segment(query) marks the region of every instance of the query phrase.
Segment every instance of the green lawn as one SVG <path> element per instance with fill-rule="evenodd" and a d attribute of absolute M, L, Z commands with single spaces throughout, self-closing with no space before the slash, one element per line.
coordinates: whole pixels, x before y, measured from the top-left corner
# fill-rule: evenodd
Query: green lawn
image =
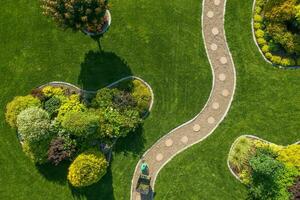
<path fill-rule="evenodd" d="M 227 155 L 231 145 L 239 135 L 248 134 L 253 134 L 277 144 L 287 145 L 300 140 L 300 98 L 299 94 L 300 88 L 300 70 L 293 70 L 289 71 L 279 70 L 266 63 L 263 59 L 253 41 L 251 30 L 251 20 L 252 0 L 245 1 L 237 0 L 228 0 L 226 19 L 226 28 L 229 45 L 233 55 L 237 71 L 237 89 L 235 98 L 229 114 L 225 120 L 217 130 L 208 139 L 179 155 L 163 169 L 159 175 L 155 188 L 157 193 L 156 199 L 177 200 L 179 196 L 189 200 L 197 200 L 201 199 L 210 200 L 239 200 L 246 199 L 246 190 L 243 185 L 236 181 L 227 168 L 226 163 Z"/>
<path fill-rule="evenodd" d="M 99 54 L 96 42 L 80 33 L 74 33 L 57 29 L 54 24 L 41 15 L 38 0 L 1 0 L 0 11 L 0 89 L 1 93 L 0 104 L 0 199 L 27 200 L 57 200 L 81 199 L 94 200 L 129 200 L 132 175 L 139 157 L 149 147 L 162 136 L 175 127 L 188 120 L 201 110 L 208 98 L 211 88 L 211 72 L 203 46 L 201 37 L 200 4 L 199 0 L 186 0 L 183 7 L 182 0 L 139 1 L 129 0 L 112 0 L 112 26 L 102 41 L 103 54 Z M 4 121 L 4 112 L 5 106 L 14 96 L 28 94 L 31 89 L 47 82 L 56 80 L 65 81 L 76 84 L 87 89 L 98 89 L 124 76 L 132 74 L 141 77 L 152 85 L 155 95 L 155 102 L 152 114 L 145 122 L 143 133 L 120 140 L 116 147 L 111 167 L 108 173 L 100 183 L 85 189 L 77 190 L 69 188 L 65 178 L 67 164 L 56 168 L 45 166 L 36 168 L 22 152 L 15 133 Z"/>

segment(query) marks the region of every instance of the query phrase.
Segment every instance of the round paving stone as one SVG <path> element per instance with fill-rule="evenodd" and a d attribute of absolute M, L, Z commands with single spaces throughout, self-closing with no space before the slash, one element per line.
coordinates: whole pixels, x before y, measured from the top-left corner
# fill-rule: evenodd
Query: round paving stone
<path fill-rule="evenodd" d="M 217 110 L 219 107 L 220 106 L 219 103 L 215 102 L 214 102 L 212 106 L 213 108 L 213 109 Z"/>
<path fill-rule="evenodd" d="M 226 79 L 226 75 L 222 73 L 223 74 L 219 74 L 219 80 L 221 81 L 225 81 Z"/>
<path fill-rule="evenodd" d="M 209 124 L 213 124 L 215 121 L 214 117 L 209 117 L 207 121 L 208 121 Z"/>
<path fill-rule="evenodd" d="M 226 89 L 225 88 L 222 92 L 222 95 L 225 97 L 229 96 L 229 91 Z"/>
<path fill-rule="evenodd" d="M 156 159 L 157 161 L 161 161 L 163 158 L 163 156 L 160 152 L 158 155 L 157 153 Z"/>
<path fill-rule="evenodd" d="M 220 5 L 220 0 L 214 0 L 214 4 L 217 6 Z"/>
<path fill-rule="evenodd" d="M 166 140 L 165 144 L 168 148 L 169 147 L 173 145 L 173 140 L 172 139 L 167 139 L 169 140 Z"/>
<path fill-rule="evenodd" d="M 218 35 L 219 33 L 219 32 L 218 28 L 214 27 L 212 30 L 213 35 Z"/>
<path fill-rule="evenodd" d="M 200 131 L 201 128 L 199 124 L 195 124 L 193 127 L 193 130 L 196 132 Z"/>
<path fill-rule="evenodd" d="M 220 61 L 222 64 L 226 64 L 228 62 L 226 57 L 222 57 L 221 56 Z"/>
<path fill-rule="evenodd" d="M 207 17 L 212 18 L 214 15 L 215 14 L 211 11 L 208 11 L 207 13 Z"/>
<path fill-rule="evenodd" d="M 181 142 L 185 144 L 188 142 L 188 137 L 187 136 L 183 136 L 181 139 Z"/>
<path fill-rule="evenodd" d="M 211 50 L 216 51 L 218 47 L 217 44 L 213 43 L 214 44 L 211 44 L 210 48 L 211 46 Z"/>

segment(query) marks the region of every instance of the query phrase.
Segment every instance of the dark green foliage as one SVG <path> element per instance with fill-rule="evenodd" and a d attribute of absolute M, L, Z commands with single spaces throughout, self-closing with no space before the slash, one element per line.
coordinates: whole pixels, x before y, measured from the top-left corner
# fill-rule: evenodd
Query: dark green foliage
<path fill-rule="evenodd" d="M 113 101 L 112 101 L 116 93 L 118 93 L 118 90 L 116 89 L 103 88 L 97 92 L 96 96 L 92 101 L 92 107 L 97 108 L 104 108 L 113 106 Z"/>
<path fill-rule="evenodd" d="M 51 98 L 44 103 L 44 109 L 48 112 L 51 117 L 55 117 L 57 115 L 59 107 L 61 106 L 61 100 L 58 98 L 54 96 L 54 97 Z"/>

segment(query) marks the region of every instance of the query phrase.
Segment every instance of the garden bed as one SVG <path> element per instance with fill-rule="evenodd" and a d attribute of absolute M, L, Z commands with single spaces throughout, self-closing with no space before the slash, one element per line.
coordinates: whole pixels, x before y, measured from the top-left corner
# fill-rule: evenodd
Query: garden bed
<path fill-rule="evenodd" d="M 111 157 L 112 149 L 118 138 L 125 137 L 130 134 L 134 134 L 139 127 L 142 126 L 143 121 L 148 115 L 153 104 L 153 94 L 149 85 L 141 79 L 134 77 L 127 77 L 97 91 L 85 91 L 71 84 L 62 82 L 52 82 L 39 87 L 33 90 L 30 95 L 16 97 L 7 105 L 6 116 L 6 120 L 12 127 L 17 129 L 19 141 L 21 142 L 24 153 L 35 163 L 39 165 L 50 162 L 54 165 L 58 165 L 63 161 L 73 161 L 69 169 L 68 179 L 71 184 L 76 187 L 81 187 L 90 185 L 100 180 L 105 173 Z M 90 175 L 82 174 L 82 167 L 90 169 L 94 174 Z"/>
<path fill-rule="evenodd" d="M 270 199 L 274 200 L 285 199 L 299 199 L 299 192 L 294 189 L 299 187 L 300 169 L 300 147 L 299 143 L 287 146 L 281 146 L 265 141 L 254 136 L 241 136 L 235 141 L 230 150 L 228 158 L 228 166 L 233 175 L 244 184 L 248 186 L 250 192 L 248 192 L 250 199 Z"/>
<path fill-rule="evenodd" d="M 253 9 L 252 27 L 253 35 L 256 44 L 260 52 L 263 56 L 266 61 L 272 64 L 281 68 L 285 68 L 294 69 L 300 68 L 300 8 L 296 1 L 291 0 L 283 1 L 279 1 L 275 4 L 275 0 L 254 0 Z"/>

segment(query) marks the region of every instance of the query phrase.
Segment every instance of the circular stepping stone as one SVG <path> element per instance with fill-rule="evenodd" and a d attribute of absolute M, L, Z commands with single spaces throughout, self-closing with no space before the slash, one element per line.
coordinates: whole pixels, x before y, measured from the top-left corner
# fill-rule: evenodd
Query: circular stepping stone
<path fill-rule="evenodd" d="M 215 121 L 214 117 L 209 117 L 207 121 L 208 121 L 209 124 L 213 124 Z"/>
<path fill-rule="evenodd" d="M 172 146 L 173 144 L 173 140 L 171 139 L 169 139 L 165 141 L 165 145 L 168 147 Z"/>
<path fill-rule="evenodd" d="M 216 51 L 218 48 L 217 44 L 214 43 L 210 45 L 211 50 Z"/>
<path fill-rule="evenodd" d="M 183 136 L 181 139 L 181 142 L 185 144 L 188 142 L 188 137 L 187 136 Z"/>
<path fill-rule="evenodd" d="M 215 14 L 211 11 L 208 11 L 207 13 L 207 17 L 212 18 L 214 15 Z"/>
<path fill-rule="evenodd" d="M 214 4 L 217 6 L 220 5 L 220 0 L 214 0 Z"/>
<path fill-rule="evenodd" d="M 216 110 L 220 107 L 219 103 L 215 102 L 214 102 L 212 106 L 214 110 L 215 109 Z"/>
<path fill-rule="evenodd" d="M 226 57 L 222 57 L 221 56 L 220 61 L 222 64 L 226 64 L 228 61 Z"/>
<path fill-rule="evenodd" d="M 226 79 L 226 75 L 222 73 L 223 74 L 219 74 L 219 80 L 221 81 L 225 81 Z"/>
<path fill-rule="evenodd" d="M 199 124 L 195 124 L 193 127 L 193 130 L 196 132 L 200 131 L 201 128 Z"/>
<path fill-rule="evenodd" d="M 222 95 L 225 97 L 228 97 L 230 93 L 229 92 L 227 89 L 225 89 L 222 91 Z"/>
<path fill-rule="evenodd" d="M 213 35 L 218 35 L 219 33 L 219 32 L 218 28 L 214 27 L 212 30 Z"/>
<path fill-rule="evenodd" d="M 160 153 L 156 155 L 156 159 L 157 161 L 161 161 L 163 159 L 163 155 Z"/>

